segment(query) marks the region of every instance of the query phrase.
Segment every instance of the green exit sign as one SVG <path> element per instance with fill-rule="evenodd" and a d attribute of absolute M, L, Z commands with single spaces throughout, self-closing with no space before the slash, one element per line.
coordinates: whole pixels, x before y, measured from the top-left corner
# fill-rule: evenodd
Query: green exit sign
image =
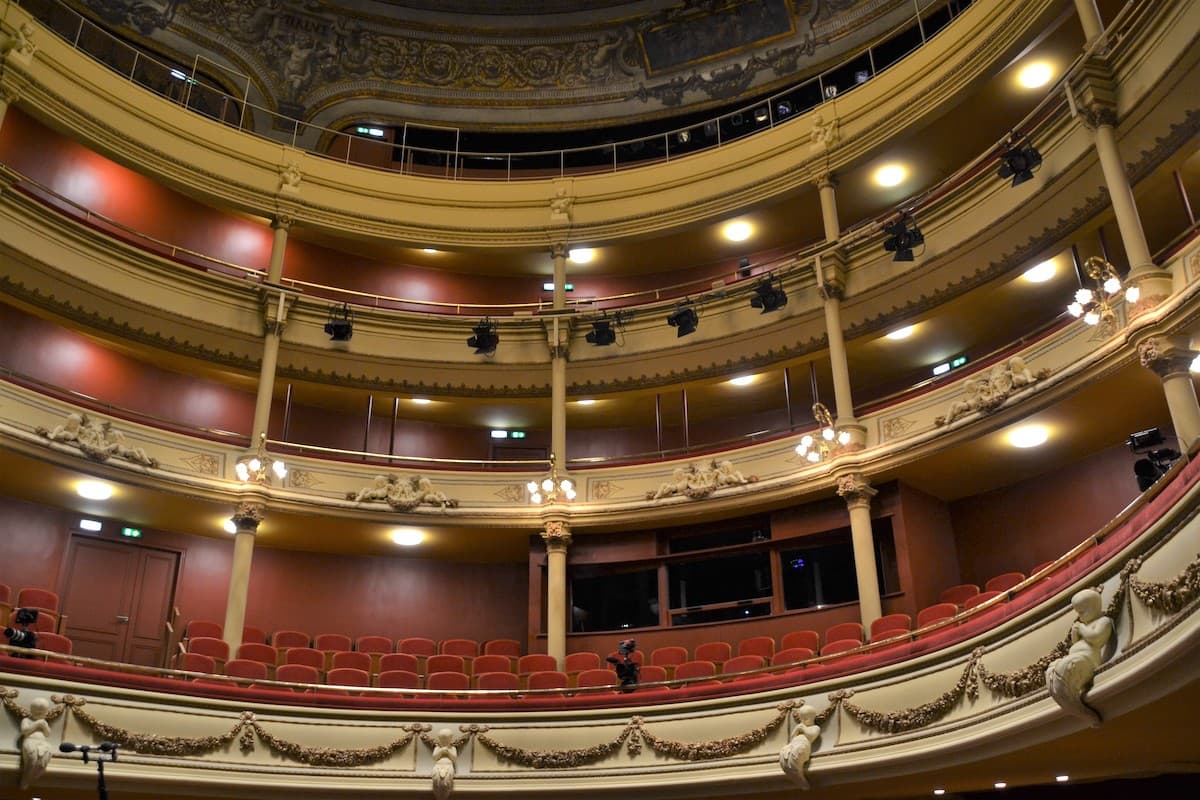
<path fill-rule="evenodd" d="M 141 538 L 142 534 L 141 530 L 133 527 L 123 527 L 121 531 L 122 536 L 130 538 Z"/>

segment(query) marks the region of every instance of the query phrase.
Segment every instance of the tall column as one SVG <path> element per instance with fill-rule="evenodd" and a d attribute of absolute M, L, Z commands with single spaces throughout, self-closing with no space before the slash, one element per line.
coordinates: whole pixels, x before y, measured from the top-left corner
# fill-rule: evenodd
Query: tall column
<path fill-rule="evenodd" d="M 870 512 L 870 500 L 877 492 L 860 472 L 838 477 L 837 493 L 846 501 L 849 512 L 854 562 L 858 589 L 861 617 L 864 631 L 868 631 L 872 622 L 881 617 L 882 612 Z"/>
<path fill-rule="evenodd" d="M 541 535 L 545 543 L 547 554 L 547 652 L 558 661 L 559 669 L 562 668 L 566 653 L 566 627 L 568 618 L 566 569 L 567 553 L 571 540 L 570 526 L 565 519 L 555 517 L 547 520 Z"/>
<path fill-rule="evenodd" d="M 837 208 L 835 191 L 836 181 L 832 173 L 824 173 L 818 178 L 817 185 L 818 186 L 824 233 L 826 241 L 831 243 L 837 241 L 840 237 L 840 227 Z"/>
<path fill-rule="evenodd" d="M 1190 451 L 1200 437 L 1200 402 L 1198 402 L 1190 369 L 1191 364 L 1198 354 L 1187 347 L 1185 340 L 1165 337 L 1154 337 L 1141 342 L 1138 347 L 1139 358 L 1142 365 L 1155 373 L 1161 380 L 1173 426 L 1184 452 Z"/>
<path fill-rule="evenodd" d="M 819 255 L 816 267 L 818 274 L 819 288 L 823 302 L 831 369 L 834 387 L 836 425 L 850 433 L 852 446 L 861 448 L 865 443 L 865 428 L 857 422 L 854 412 L 849 372 L 840 312 L 840 304 L 844 294 L 844 256 L 839 250 Z"/>
<path fill-rule="evenodd" d="M 224 625 L 224 639 L 229 646 L 231 657 L 235 656 L 242 640 L 255 538 L 265 507 L 261 502 L 245 501 L 238 504 L 232 518 L 236 528 L 234 536 L 234 551 L 230 574 Z"/>
<path fill-rule="evenodd" d="M 553 243 L 551 250 L 553 265 L 553 308 L 562 309 L 566 307 L 566 266 L 567 248 L 564 243 Z"/>
<path fill-rule="evenodd" d="M 1172 288 L 1170 273 L 1157 267 L 1153 261 L 1117 143 L 1115 128 L 1118 122 L 1115 85 L 1108 65 L 1100 55 L 1086 61 L 1071 88 L 1079 118 L 1091 132 L 1117 224 L 1130 266 L 1126 281 L 1139 289 L 1140 297 L 1135 305 L 1139 310 L 1153 307 L 1170 295 Z"/>
<path fill-rule="evenodd" d="M 551 452 L 557 460 L 560 469 L 566 469 L 566 365 L 569 348 L 569 325 L 565 317 L 556 315 L 551 318 L 548 330 L 552 372 L 551 379 Z M 554 310 L 565 310 L 566 244 L 556 243 L 551 249 L 554 265 Z"/>
<path fill-rule="evenodd" d="M 269 423 L 280 341 L 286 317 L 287 303 L 283 293 L 266 288 L 266 313 L 264 342 L 251 435 L 251 447 L 255 446 L 266 435 Z M 272 222 L 273 240 L 266 281 L 268 285 L 277 286 L 281 281 L 285 249 L 291 221 L 288 217 L 278 217 Z"/>
<path fill-rule="evenodd" d="M 1103 33 L 1103 24 L 1095 0 L 1075 0 L 1075 6 L 1085 37 L 1085 42 L 1090 43 Z"/>

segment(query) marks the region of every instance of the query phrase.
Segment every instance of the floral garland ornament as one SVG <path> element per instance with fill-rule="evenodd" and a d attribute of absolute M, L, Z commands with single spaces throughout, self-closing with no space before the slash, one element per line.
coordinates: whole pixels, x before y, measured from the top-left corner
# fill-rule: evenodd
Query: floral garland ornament
<path fill-rule="evenodd" d="M 782 771 L 803 791 L 810 788 L 806 772 L 817 739 L 821 734 L 821 728 L 816 722 L 818 711 L 807 702 L 801 701 L 802 705 L 792 712 L 798 724 L 794 730 L 792 738 L 780 751 L 779 760 Z"/>
<path fill-rule="evenodd" d="M 1098 591 L 1089 588 L 1078 592 L 1071 598 L 1071 604 L 1079 617 L 1072 625 L 1069 636 L 1070 644 L 1067 653 L 1050 664 L 1045 673 L 1046 685 L 1051 697 L 1067 712 L 1088 721 L 1094 726 L 1099 726 L 1101 719 L 1099 713 L 1085 702 L 1085 695 L 1091 686 L 1096 671 L 1103 662 L 1103 651 L 1114 631 L 1113 620 L 1102 613 L 1102 598 Z"/>

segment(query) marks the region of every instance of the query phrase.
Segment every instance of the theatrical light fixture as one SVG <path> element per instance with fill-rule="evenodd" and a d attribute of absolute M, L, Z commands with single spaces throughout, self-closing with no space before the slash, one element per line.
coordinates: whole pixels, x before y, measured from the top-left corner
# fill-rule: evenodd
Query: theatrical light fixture
<path fill-rule="evenodd" d="M 619 312 L 615 317 L 611 318 L 604 316 L 592 322 L 592 330 L 587 333 L 585 337 L 587 343 L 597 346 L 609 346 L 616 342 L 617 337 L 616 328 L 623 328 L 623 320 Z"/>
<path fill-rule="evenodd" d="M 899 164 L 887 164 L 876 170 L 873 175 L 873 179 L 877 185 L 887 188 L 893 187 L 899 185 L 907 176 L 907 169 L 903 166 Z"/>
<path fill-rule="evenodd" d="M 1016 78 L 1022 87 L 1031 89 L 1043 86 L 1049 82 L 1053 74 L 1053 69 L 1051 65 L 1045 62 L 1036 62 L 1023 67 Z"/>
<path fill-rule="evenodd" d="M 476 324 L 473 329 L 473 334 L 467 341 L 467 345 L 474 349 L 475 355 L 494 355 L 499 340 L 497 324 L 486 318 Z"/>
<path fill-rule="evenodd" d="M 772 275 L 768 275 L 755 286 L 753 295 L 750 302 L 753 308 L 760 309 L 763 314 L 775 311 L 787 305 L 788 299 L 782 285 L 782 280 Z"/>
<path fill-rule="evenodd" d="M 1036 447 L 1046 442 L 1049 436 L 1049 430 L 1045 426 L 1037 425 L 1026 425 L 1012 429 L 1008 434 L 1007 438 L 1010 445 L 1020 449 L 1026 449 Z"/>
<path fill-rule="evenodd" d="M 749 385 L 755 382 L 757 376 L 753 375 L 745 375 L 732 378 L 727 381 L 732 385 L 741 387 Z"/>
<path fill-rule="evenodd" d="M 1010 139 L 1008 148 L 1000 159 L 1001 165 L 997 176 L 1002 179 L 1011 179 L 1011 185 L 1015 187 L 1033 178 L 1033 173 L 1042 165 L 1042 156 L 1026 137 L 1023 142 L 1014 136 Z"/>
<path fill-rule="evenodd" d="M 912 221 L 908 214 L 902 214 L 899 218 L 883 226 L 888 237 L 884 241 L 884 247 L 885 251 L 894 253 L 893 262 L 910 262 L 914 260 L 913 248 L 920 245 L 924 244 L 924 238 L 916 223 Z"/>
<path fill-rule="evenodd" d="M 421 252 L 428 254 L 435 254 L 439 252 L 436 248 L 423 248 Z"/>
<path fill-rule="evenodd" d="M 790 101 L 782 100 L 777 103 L 775 110 L 778 117 L 785 117 L 791 115 L 793 112 L 793 107 Z"/>
<path fill-rule="evenodd" d="M 1082 317 L 1085 323 L 1092 326 L 1100 324 L 1109 327 L 1115 324 L 1116 314 L 1109 301 L 1120 296 L 1123 290 L 1126 302 L 1135 304 L 1141 294 L 1137 286 L 1125 287 L 1117 274 L 1114 266 L 1103 258 L 1093 256 L 1084 261 L 1083 270 L 1094 283 L 1097 288 L 1093 289 L 1081 285 L 1075 294 L 1074 301 L 1067 306 L 1068 313 L 1077 318 Z"/>
<path fill-rule="evenodd" d="M 576 401 L 576 404 L 582 406 L 590 406 L 596 403 L 595 399 L 588 398 Z"/>
<path fill-rule="evenodd" d="M 573 501 L 577 495 L 573 482 L 570 478 L 558 476 L 555 464 L 555 455 L 550 454 L 550 472 L 540 481 L 529 481 L 526 486 L 529 493 L 530 502 L 536 505 Z"/>
<path fill-rule="evenodd" d="M 690 142 L 691 138 L 691 132 L 687 130 L 677 132 L 676 137 L 678 144 L 686 144 Z"/>
<path fill-rule="evenodd" d="M 767 107 L 763 106 L 757 108 L 753 111 L 753 115 L 756 122 L 761 123 L 768 121 L 770 115 Z"/>
<path fill-rule="evenodd" d="M 241 482 L 248 482 L 265 484 L 269 483 L 271 474 L 280 480 L 287 476 L 286 466 L 283 460 L 274 458 L 266 452 L 266 433 L 261 434 L 257 453 L 241 457 L 235 465 L 235 473 Z"/>
<path fill-rule="evenodd" d="M 909 325 L 894 330 L 886 334 L 886 338 L 890 340 L 897 341 L 906 339 L 911 336 L 915 329 L 915 325 Z"/>
<path fill-rule="evenodd" d="M 1069 781 L 1069 775 L 1057 775 L 1055 778 L 1056 782 L 1064 783 Z"/>
<path fill-rule="evenodd" d="M 223 520 L 222 525 L 222 529 L 229 534 L 235 534 L 237 531 L 237 527 L 232 518 Z"/>
<path fill-rule="evenodd" d="M 668 325 L 677 329 L 677 338 L 681 338 L 695 332 L 698 325 L 698 315 L 693 304 L 690 300 L 684 300 L 667 318 Z"/>
<path fill-rule="evenodd" d="M 833 99 L 837 97 L 838 91 L 838 87 L 835 85 L 824 86 L 823 92 L 825 99 Z"/>
<path fill-rule="evenodd" d="M 79 482 L 76 486 L 77 493 L 83 498 L 91 500 L 107 500 L 114 494 L 114 488 L 112 485 L 97 481 L 85 480 Z"/>
<path fill-rule="evenodd" d="M 837 428 L 830 411 L 818 399 L 815 365 L 810 364 L 810 378 L 814 403 L 812 410 L 813 416 L 819 427 L 816 435 L 805 434 L 795 449 L 796 454 L 810 463 L 815 464 L 833 457 L 852 440 L 849 431 Z"/>
<path fill-rule="evenodd" d="M 415 397 L 411 398 L 411 402 L 415 404 L 422 405 L 426 405 L 432 402 L 430 399 L 421 397 Z"/>
<path fill-rule="evenodd" d="M 340 342 L 349 341 L 353 335 L 353 313 L 347 302 L 341 307 L 331 307 L 328 320 L 324 327 L 324 331 L 332 341 Z"/>

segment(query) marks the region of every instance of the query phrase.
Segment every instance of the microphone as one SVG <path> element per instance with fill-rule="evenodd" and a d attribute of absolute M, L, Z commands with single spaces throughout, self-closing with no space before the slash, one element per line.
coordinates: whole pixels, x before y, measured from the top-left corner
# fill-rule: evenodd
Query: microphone
<path fill-rule="evenodd" d="M 99 750 L 106 753 L 116 751 L 118 744 L 111 742 L 102 742 L 99 746 Z"/>
<path fill-rule="evenodd" d="M 79 748 L 74 744 L 68 742 L 64 742 L 59 745 L 59 750 L 64 753 L 69 753 L 74 752 L 79 749 L 87 750 L 86 746 L 83 748 Z"/>

